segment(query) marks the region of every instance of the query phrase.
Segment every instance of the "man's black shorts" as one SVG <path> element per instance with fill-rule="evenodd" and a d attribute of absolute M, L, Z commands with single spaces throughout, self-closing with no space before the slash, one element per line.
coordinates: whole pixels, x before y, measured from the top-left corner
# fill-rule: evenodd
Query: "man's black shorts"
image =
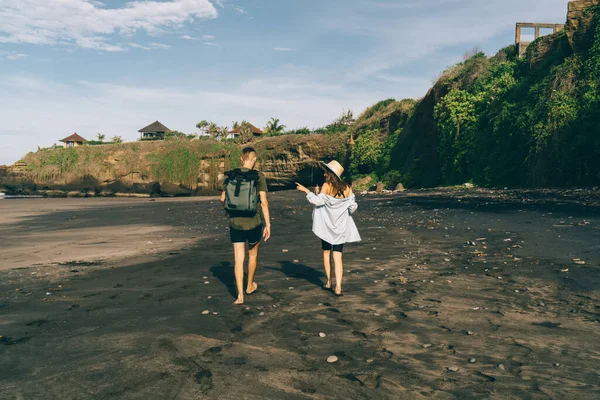
<path fill-rule="evenodd" d="M 336 252 L 343 252 L 343 250 L 344 244 L 341 244 L 333 245 L 323 240 L 321 240 L 322 248 L 322 250 L 328 250 Z"/>
<path fill-rule="evenodd" d="M 230 227 L 230 237 L 232 243 L 244 243 L 248 242 L 250 246 L 254 246 L 259 243 L 262 237 L 263 231 L 263 226 L 262 224 L 257 227 L 251 230 L 238 230 Z"/>

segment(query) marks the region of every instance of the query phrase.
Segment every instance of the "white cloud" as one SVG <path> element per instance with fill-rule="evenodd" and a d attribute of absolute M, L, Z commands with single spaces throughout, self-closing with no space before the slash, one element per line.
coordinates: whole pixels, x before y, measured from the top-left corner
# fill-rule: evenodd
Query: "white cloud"
<path fill-rule="evenodd" d="M 204 42 L 205 45 L 210 46 L 218 46 L 218 44 L 214 42 Z"/>
<path fill-rule="evenodd" d="M 214 40 L 216 37 L 212 35 L 203 35 L 202 38 L 204 40 Z"/>
<path fill-rule="evenodd" d="M 126 47 L 111 44 L 111 36 L 117 34 L 129 36 L 138 31 L 142 31 L 152 35 L 179 28 L 186 23 L 199 19 L 216 18 L 217 12 L 210 0 L 133 1 L 120 8 L 105 8 L 98 1 L 82 0 L 1 0 L 0 5 L 0 43 L 24 43 L 42 45 L 76 45 L 84 48 L 108 51 L 125 51 Z"/>
<path fill-rule="evenodd" d="M 241 7 L 237 6 L 233 6 L 233 9 L 240 14 L 244 15 L 248 13 Z"/>
<path fill-rule="evenodd" d="M 193 37 L 189 35 L 183 35 L 179 38 L 186 40 L 192 40 L 197 41 L 201 40 L 206 41 L 211 41 L 215 39 L 216 39 L 216 37 L 212 35 L 203 35 L 200 37 Z"/>
<path fill-rule="evenodd" d="M 127 44 L 129 47 L 142 49 L 147 51 L 159 49 L 169 49 L 171 46 L 159 43 L 154 43 L 154 42 L 147 45 L 142 45 L 135 43 L 129 43 Z"/>
<path fill-rule="evenodd" d="M 285 47 L 274 47 L 273 50 L 275 51 L 284 52 L 288 52 L 293 51 L 296 49 Z"/>
<path fill-rule="evenodd" d="M 11 54 L 6 57 L 8 60 L 13 61 L 20 60 L 18 59 L 24 58 L 29 56 L 26 54 L 21 53 L 17 53 L 15 54 Z"/>

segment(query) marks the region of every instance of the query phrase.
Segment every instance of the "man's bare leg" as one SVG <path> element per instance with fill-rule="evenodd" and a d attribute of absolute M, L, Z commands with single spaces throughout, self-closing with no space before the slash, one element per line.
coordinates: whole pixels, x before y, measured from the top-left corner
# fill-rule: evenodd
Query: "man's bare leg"
<path fill-rule="evenodd" d="M 234 255 L 234 260 L 235 264 L 234 269 L 237 290 L 238 292 L 238 297 L 234 304 L 244 304 L 244 294 L 243 290 L 244 272 L 245 250 L 246 243 L 233 243 Z"/>
<path fill-rule="evenodd" d="M 258 254 L 260 243 L 258 243 L 249 249 L 248 275 L 248 279 L 246 293 L 250 294 L 257 290 L 258 286 L 259 285 L 254 282 L 254 278 L 257 267 L 257 262 Z"/>
<path fill-rule="evenodd" d="M 330 289 L 331 287 L 331 251 L 329 250 L 323 250 L 323 261 L 327 282 L 325 286 L 325 288 Z"/>
<path fill-rule="evenodd" d="M 335 269 L 336 283 L 335 294 L 340 295 L 342 292 L 343 265 L 342 252 L 333 251 L 333 256 Z"/>

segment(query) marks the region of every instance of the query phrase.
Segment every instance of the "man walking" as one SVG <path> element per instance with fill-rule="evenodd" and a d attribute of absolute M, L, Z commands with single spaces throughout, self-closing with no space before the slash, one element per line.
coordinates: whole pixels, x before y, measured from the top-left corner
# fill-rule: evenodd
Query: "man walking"
<path fill-rule="evenodd" d="M 242 167 L 228 172 L 221 198 L 229 215 L 230 236 L 233 246 L 235 267 L 234 271 L 238 296 L 234 304 L 239 305 L 244 304 L 244 293 L 243 289 L 246 243 L 248 243 L 248 278 L 246 293 L 251 294 L 257 290 L 258 284 L 254 281 L 261 238 L 267 241 L 270 237 L 271 224 L 267 196 L 267 189 L 266 180 L 262 172 L 254 170 L 257 158 L 256 151 L 250 147 L 243 148 L 241 159 Z"/>

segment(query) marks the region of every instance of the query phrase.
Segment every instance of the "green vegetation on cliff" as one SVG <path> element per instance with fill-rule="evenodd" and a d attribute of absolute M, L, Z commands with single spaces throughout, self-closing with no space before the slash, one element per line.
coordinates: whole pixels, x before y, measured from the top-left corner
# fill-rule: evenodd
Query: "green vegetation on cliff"
<path fill-rule="evenodd" d="M 575 36 L 564 31 L 538 39 L 529 46 L 525 57 L 518 59 L 514 45 L 504 49 L 489 59 L 481 52 L 447 70 L 426 96 L 417 105 L 407 123 L 395 125 L 401 131 L 390 152 L 390 170 L 397 171 L 396 178 L 411 186 L 428 186 L 460 184 L 469 181 L 482 186 L 536 186 L 595 185 L 600 181 L 600 9 L 597 5 L 585 9 L 581 18 L 588 21 L 586 27 L 579 26 Z M 381 139 L 373 140 L 372 133 L 367 131 L 364 140 L 371 142 L 369 146 L 359 146 L 360 137 L 356 140 L 358 153 L 352 156 L 360 166 L 371 163 L 380 180 L 388 167 L 381 159 L 388 149 Z M 378 172 L 373 161 L 377 157 L 383 172 Z"/>
<path fill-rule="evenodd" d="M 162 192 L 173 194 L 191 194 L 201 190 L 211 190 L 218 189 L 225 170 L 239 166 L 243 145 L 230 141 L 218 141 L 210 138 L 192 139 L 181 137 L 172 140 L 114 144 L 110 145 L 47 149 L 29 154 L 11 168 L 0 171 L 0 182 L 9 192 L 24 193 L 33 193 L 41 191 L 79 191 L 90 195 L 102 193 L 153 193 L 159 184 Z M 266 172 L 270 185 L 286 187 L 292 185 L 297 176 L 302 176 L 307 184 L 312 178 L 312 170 L 321 159 L 345 158 L 347 147 L 343 134 L 325 135 L 285 135 L 257 139 L 250 144 L 258 151 L 260 168 Z"/>

